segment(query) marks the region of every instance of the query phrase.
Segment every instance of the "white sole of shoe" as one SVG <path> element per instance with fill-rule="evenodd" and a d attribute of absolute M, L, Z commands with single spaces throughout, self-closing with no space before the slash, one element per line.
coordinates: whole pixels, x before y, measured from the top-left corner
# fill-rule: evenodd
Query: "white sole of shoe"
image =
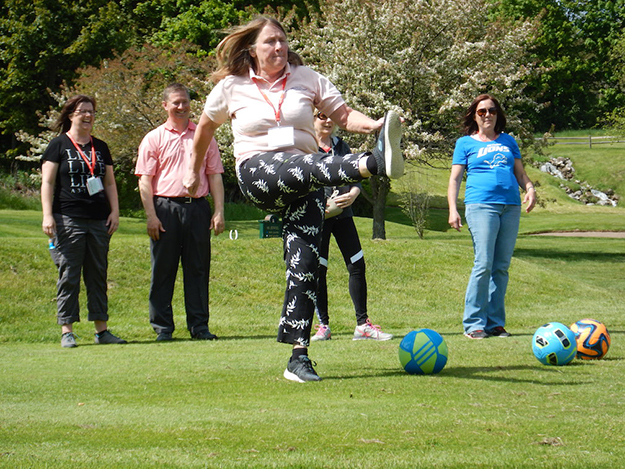
<path fill-rule="evenodd" d="M 288 380 L 300 383 L 304 383 L 309 382 L 304 380 L 300 378 L 295 374 L 285 369 L 283 376 Z M 310 380 L 310 382 L 321 381 L 321 377 L 317 380 Z"/>
<path fill-rule="evenodd" d="M 300 379 L 297 375 L 288 371 L 288 369 L 285 369 L 283 376 L 288 380 L 300 383 L 305 383 L 305 381 Z"/>
<path fill-rule="evenodd" d="M 321 337 L 313 336 L 311 339 L 311 341 L 322 341 L 331 340 L 331 337 Z"/>
<path fill-rule="evenodd" d="M 474 337 L 468 334 L 464 334 L 464 336 L 470 339 L 475 340 L 483 340 L 487 338 L 488 337 Z"/>
<path fill-rule="evenodd" d="M 403 176 L 404 172 L 404 161 L 401 148 L 402 125 L 399 115 L 393 111 L 388 111 L 384 125 L 385 165 L 386 175 L 392 179 L 397 179 Z"/>
<path fill-rule="evenodd" d="M 368 340 L 385 341 L 390 340 L 394 337 L 381 338 L 369 337 L 355 337 L 351 340 L 357 341 L 358 340 Z"/>

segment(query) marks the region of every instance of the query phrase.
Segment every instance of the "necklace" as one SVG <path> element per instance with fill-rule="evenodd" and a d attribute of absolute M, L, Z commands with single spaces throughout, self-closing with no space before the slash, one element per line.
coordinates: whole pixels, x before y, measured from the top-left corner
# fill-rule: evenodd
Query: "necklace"
<path fill-rule="evenodd" d="M 486 142 L 490 142 L 496 140 L 497 136 L 497 134 L 495 134 L 494 138 L 490 138 L 483 135 L 478 132 L 474 134 L 479 141 Z"/>

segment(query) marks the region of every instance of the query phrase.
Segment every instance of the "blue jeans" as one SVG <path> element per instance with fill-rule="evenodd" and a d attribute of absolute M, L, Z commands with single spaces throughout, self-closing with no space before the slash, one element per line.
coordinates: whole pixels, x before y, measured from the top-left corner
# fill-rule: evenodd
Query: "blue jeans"
<path fill-rule="evenodd" d="M 509 277 L 508 272 L 518 233 L 521 209 L 520 205 L 488 204 L 467 204 L 465 211 L 465 215 L 472 238 L 474 250 L 474 264 L 466 291 L 463 324 L 465 333 L 480 330 L 489 332 L 497 327 L 505 325 L 505 307 L 504 302 Z"/>

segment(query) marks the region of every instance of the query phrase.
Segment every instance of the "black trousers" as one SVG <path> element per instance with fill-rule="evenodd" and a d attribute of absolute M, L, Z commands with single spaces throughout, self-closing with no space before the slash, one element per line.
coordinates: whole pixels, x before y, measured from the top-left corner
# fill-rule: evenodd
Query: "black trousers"
<path fill-rule="evenodd" d="M 163 197 L 155 197 L 154 202 L 157 215 L 165 230 L 158 241 L 151 240 L 151 253 L 152 273 L 149 300 L 150 323 L 157 334 L 163 332 L 172 333 L 175 329 L 172 302 L 175 282 L 180 261 L 182 265 L 184 290 L 184 299 L 188 329 L 192 336 L 200 332 L 208 330 L 209 310 L 209 283 L 211 252 L 210 239 L 210 224 L 212 212 L 209 202 L 205 198 L 194 199 L 190 204 Z"/>
<path fill-rule="evenodd" d="M 278 151 L 260 154 L 241 163 L 237 168 L 238 181 L 243 194 L 258 207 L 269 212 L 281 213 L 283 220 L 283 249 L 286 268 L 286 287 L 283 307 L 278 330 L 278 342 L 308 346 L 317 299 L 319 259 L 319 249 L 325 210 L 325 198 L 322 187 L 347 185 L 364 179 L 359 170 L 359 161 L 366 154 L 338 156 L 323 153 L 306 155 L 295 155 Z"/>

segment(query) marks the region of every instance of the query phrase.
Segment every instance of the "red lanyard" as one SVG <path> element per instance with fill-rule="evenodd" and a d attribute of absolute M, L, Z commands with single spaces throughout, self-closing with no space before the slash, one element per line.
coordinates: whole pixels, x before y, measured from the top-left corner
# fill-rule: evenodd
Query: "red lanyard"
<path fill-rule="evenodd" d="M 80 155 L 87 165 L 89 169 L 92 176 L 94 176 L 95 165 L 97 159 L 92 136 L 90 137 L 91 141 L 91 159 L 92 159 L 91 163 L 78 145 L 74 140 L 69 133 L 65 133 L 69 138 Z"/>
<path fill-rule="evenodd" d="M 283 78 L 282 84 L 281 95 L 280 97 L 277 110 L 269 98 L 266 94 L 260 87 L 256 78 L 252 78 L 258 89 L 261 94 L 267 103 L 271 106 L 274 111 L 276 121 L 279 127 L 281 116 L 281 108 L 285 98 L 285 90 L 286 84 L 288 77 L 288 75 Z"/>

